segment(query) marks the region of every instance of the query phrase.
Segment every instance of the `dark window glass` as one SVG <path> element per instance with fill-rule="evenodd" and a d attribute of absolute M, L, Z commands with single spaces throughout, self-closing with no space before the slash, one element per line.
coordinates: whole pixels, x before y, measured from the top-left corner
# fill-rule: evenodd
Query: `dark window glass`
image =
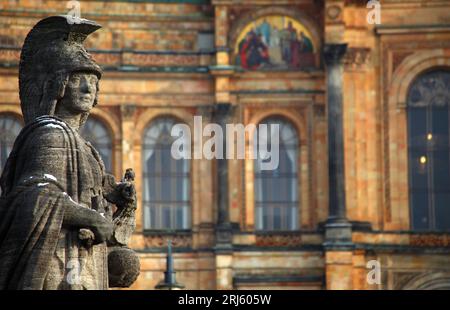
<path fill-rule="evenodd" d="M 85 140 L 91 143 L 94 148 L 98 151 L 104 163 L 107 172 L 111 173 L 113 169 L 112 166 L 112 158 L 113 154 L 112 145 L 112 139 L 109 131 L 105 125 L 99 120 L 91 117 L 85 123 L 81 129 L 81 134 Z"/>
<path fill-rule="evenodd" d="M 171 136 L 171 128 L 178 122 L 174 119 L 169 117 L 165 117 L 154 120 L 145 131 L 143 147 L 143 162 L 144 182 L 143 186 L 144 202 L 144 229 L 151 229 L 171 230 L 182 229 L 190 229 L 190 161 L 186 159 L 174 159 L 171 154 L 171 148 L 173 141 L 177 138 Z"/>
<path fill-rule="evenodd" d="M 13 116 L 4 114 L 5 115 L 0 115 L 0 174 L 12 149 L 15 140 L 19 133 L 22 128 L 22 124 L 19 119 Z"/>
<path fill-rule="evenodd" d="M 272 170 L 265 170 L 261 169 L 261 165 L 265 160 L 258 157 L 255 161 L 255 221 L 257 230 L 272 231 L 286 231 L 298 229 L 299 220 L 298 215 L 299 200 L 298 195 L 298 136 L 296 130 L 292 124 L 281 118 L 277 117 L 271 117 L 260 123 L 268 125 L 267 141 L 262 141 L 266 137 L 255 134 L 254 140 L 257 146 L 256 150 L 267 143 L 267 149 L 272 150 L 270 125 L 279 125 L 279 164 L 277 168 Z"/>
<path fill-rule="evenodd" d="M 412 84 L 408 96 L 408 137 L 410 209 L 412 230 L 450 230 L 450 162 L 449 131 L 450 73 L 445 71 L 434 71 L 420 75 Z"/>

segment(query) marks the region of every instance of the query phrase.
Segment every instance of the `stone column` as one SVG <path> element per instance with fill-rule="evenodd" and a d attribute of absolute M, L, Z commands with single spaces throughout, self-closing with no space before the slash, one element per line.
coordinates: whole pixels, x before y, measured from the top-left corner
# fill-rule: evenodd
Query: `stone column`
<path fill-rule="evenodd" d="M 342 242 L 346 243 L 351 242 L 351 226 L 346 217 L 345 181 L 344 168 L 344 148 L 343 125 L 343 97 L 342 93 L 343 75 L 343 57 L 346 51 L 347 44 L 326 44 L 324 48 L 324 58 L 327 69 L 327 95 L 328 117 L 328 143 L 329 185 L 329 215 L 325 226 L 326 230 L 326 240 L 332 242 Z"/>
<path fill-rule="evenodd" d="M 200 141 L 202 140 L 203 125 L 208 124 L 213 122 L 213 113 L 215 108 L 215 104 L 209 105 L 202 105 L 197 107 L 196 116 L 201 116 L 203 124 L 197 129 L 202 131 L 194 136 L 194 144 L 201 144 L 198 157 L 201 158 L 194 161 L 192 166 L 195 171 L 193 171 L 193 200 L 195 203 L 192 216 L 193 224 L 193 231 L 199 233 L 194 233 L 193 238 L 193 248 L 212 248 L 215 244 L 215 230 L 216 220 L 214 207 L 216 206 L 214 191 L 213 177 L 215 176 L 214 168 L 214 161 L 207 159 L 202 156 L 203 145 Z"/>
<path fill-rule="evenodd" d="M 136 120 L 135 119 L 137 108 L 135 104 L 130 103 L 128 104 L 124 104 L 120 106 L 121 120 L 122 143 L 121 148 L 121 166 L 119 170 L 119 175 L 115 176 L 120 180 L 122 178 L 127 168 L 132 168 L 137 174 L 135 185 L 139 195 L 141 194 L 142 184 L 142 169 L 140 161 L 136 161 L 135 153 L 141 150 L 135 147 L 134 142 L 134 136 Z M 143 212 L 139 211 L 143 209 L 139 209 L 136 213 L 136 227 L 135 231 L 143 231 Z M 138 203 L 138 208 L 141 208 L 140 201 Z"/>
<path fill-rule="evenodd" d="M 126 104 L 120 106 L 121 117 L 122 143 L 122 157 L 121 159 L 122 165 L 120 173 L 119 177 L 122 177 L 126 168 L 134 167 L 132 168 L 136 170 L 140 168 L 134 166 L 135 161 L 133 152 L 134 136 L 132 133 L 135 131 L 135 122 L 136 104 Z"/>
<path fill-rule="evenodd" d="M 229 197 L 228 174 L 228 161 L 226 158 L 227 147 L 226 134 L 226 125 L 232 114 L 233 108 L 230 103 L 217 103 L 214 112 L 214 121 L 221 127 L 223 134 L 223 159 L 216 159 L 216 168 L 217 174 L 216 178 L 217 190 L 217 200 L 218 212 L 216 232 L 216 247 L 219 249 L 224 249 L 231 248 L 232 239 L 231 226 L 229 214 Z"/>
<path fill-rule="evenodd" d="M 228 162 L 226 158 L 227 141 L 226 140 L 226 125 L 234 109 L 229 103 L 216 103 L 214 114 L 214 120 L 221 128 L 224 134 L 223 145 L 223 159 L 216 159 L 216 193 L 218 212 L 216 228 L 216 242 L 215 246 L 216 260 L 216 289 L 232 289 L 232 263 L 233 259 L 232 244 L 233 239 L 232 226 L 230 222 L 229 209 Z"/>
<path fill-rule="evenodd" d="M 229 90 L 230 77 L 233 73 L 233 68 L 229 65 L 228 34 L 228 7 L 219 5 L 215 7 L 215 37 L 216 59 L 216 65 L 210 67 L 210 73 L 215 77 L 215 108 L 213 114 L 213 120 L 221 127 L 223 135 L 223 159 L 216 159 L 216 186 L 218 214 L 216 229 L 216 250 L 221 251 L 230 251 L 232 242 L 231 226 L 229 214 L 229 200 L 228 177 L 228 162 L 225 156 L 227 146 L 226 139 L 226 125 L 234 110 L 230 101 L 230 88 Z"/>
<path fill-rule="evenodd" d="M 228 6 L 219 5 L 215 7 L 215 37 L 216 59 L 216 65 L 210 67 L 210 73 L 215 77 L 215 106 L 213 119 L 221 128 L 224 135 L 223 144 L 223 150 L 224 158 L 216 160 L 216 194 L 218 213 L 216 228 L 216 242 L 215 246 L 216 260 L 216 289 L 232 289 L 232 262 L 233 258 L 232 247 L 232 226 L 230 222 L 229 209 L 228 166 L 228 162 L 226 158 L 226 124 L 230 118 L 233 110 L 230 100 L 230 77 L 233 73 L 233 68 L 230 64 L 229 60 L 228 35 Z"/>
<path fill-rule="evenodd" d="M 352 258 L 353 254 L 352 231 L 352 227 L 346 216 L 345 182 L 344 167 L 344 148 L 343 125 L 343 93 L 342 89 L 343 79 L 343 57 L 346 51 L 347 44 L 326 44 L 324 48 L 324 58 L 327 69 L 327 94 L 328 126 L 328 151 L 329 173 L 329 215 L 325 225 L 325 238 L 324 247 L 325 251 L 326 277 L 326 285 L 327 289 L 353 289 L 352 277 L 353 263 Z"/>

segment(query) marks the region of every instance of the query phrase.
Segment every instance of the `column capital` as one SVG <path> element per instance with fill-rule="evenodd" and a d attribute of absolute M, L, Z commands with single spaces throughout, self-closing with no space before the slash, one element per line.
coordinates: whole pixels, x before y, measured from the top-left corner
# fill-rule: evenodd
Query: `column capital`
<path fill-rule="evenodd" d="M 214 111 L 213 113 L 215 121 L 222 124 L 224 123 L 226 124 L 229 120 L 233 118 L 234 115 L 237 108 L 237 106 L 230 103 L 225 102 L 217 102 L 214 106 Z"/>
<path fill-rule="evenodd" d="M 130 103 L 128 104 L 120 105 L 120 109 L 122 118 L 126 120 L 133 120 L 137 108 L 136 104 L 132 103 Z"/>
<path fill-rule="evenodd" d="M 196 115 L 201 116 L 208 119 L 209 122 L 212 119 L 215 108 L 215 105 L 213 104 L 208 104 L 210 105 L 205 105 L 197 106 L 196 113 Z"/>
<path fill-rule="evenodd" d="M 343 59 L 345 54 L 347 50 L 347 43 L 342 43 L 344 44 L 325 44 L 323 50 L 324 60 L 326 65 L 328 66 L 338 64 L 343 62 Z"/>
<path fill-rule="evenodd" d="M 215 112 L 228 114 L 228 113 L 232 111 L 233 107 L 233 106 L 231 103 L 227 102 L 216 102 L 214 106 L 214 108 Z"/>

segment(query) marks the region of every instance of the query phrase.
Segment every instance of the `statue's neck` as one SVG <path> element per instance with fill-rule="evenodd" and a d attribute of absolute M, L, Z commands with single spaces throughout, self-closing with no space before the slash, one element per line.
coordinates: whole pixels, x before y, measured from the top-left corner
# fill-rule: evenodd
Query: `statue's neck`
<path fill-rule="evenodd" d="M 81 123 L 81 119 L 83 115 L 82 113 L 75 114 L 65 109 L 56 109 L 55 114 L 55 116 L 62 120 L 63 121 L 70 126 L 73 130 L 78 131 L 80 127 Z"/>

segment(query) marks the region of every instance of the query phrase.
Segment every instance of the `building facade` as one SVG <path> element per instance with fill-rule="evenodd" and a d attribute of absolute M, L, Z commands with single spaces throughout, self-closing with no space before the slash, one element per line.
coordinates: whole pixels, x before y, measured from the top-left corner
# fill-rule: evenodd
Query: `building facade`
<path fill-rule="evenodd" d="M 132 289 L 153 289 L 163 276 L 167 240 L 172 240 L 177 280 L 191 289 L 450 289 L 450 2 L 443 0 L 383 0 L 380 5 L 357 0 L 166 0 L 81 0 L 81 17 L 94 20 L 104 27 L 86 40 L 86 46 L 105 72 L 101 81 L 99 103 L 82 132 L 101 153 L 107 169 L 120 179 L 126 168 L 134 167 L 138 197 L 137 227 L 130 246 L 140 254 L 142 272 Z M 0 5 L 0 162 L 2 167 L 22 125 L 18 86 L 18 61 L 25 36 L 36 22 L 46 16 L 68 13 L 75 1 L 43 0 L 2 0 Z M 261 141 L 250 126 L 244 140 L 246 158 L 209 159 L 192 147 L 190 159 L 174 159 L 171 154 L 173 124 L 186 124 L 192 134 L 186 141 L 205 146 L 211 135 L 205 125 L 213 123 L 222 129 L 227 124 L 278 124 L 280 132 L 279 165 L 275 170 L 262 170 L 265 161 L 250 157 L 254 145 L 271 145 L 271 138 Z M 376 22 L 376 8 L 381 8 L 381 22 Z M 239 141 L 224 148 L 238 147 Z"/>

